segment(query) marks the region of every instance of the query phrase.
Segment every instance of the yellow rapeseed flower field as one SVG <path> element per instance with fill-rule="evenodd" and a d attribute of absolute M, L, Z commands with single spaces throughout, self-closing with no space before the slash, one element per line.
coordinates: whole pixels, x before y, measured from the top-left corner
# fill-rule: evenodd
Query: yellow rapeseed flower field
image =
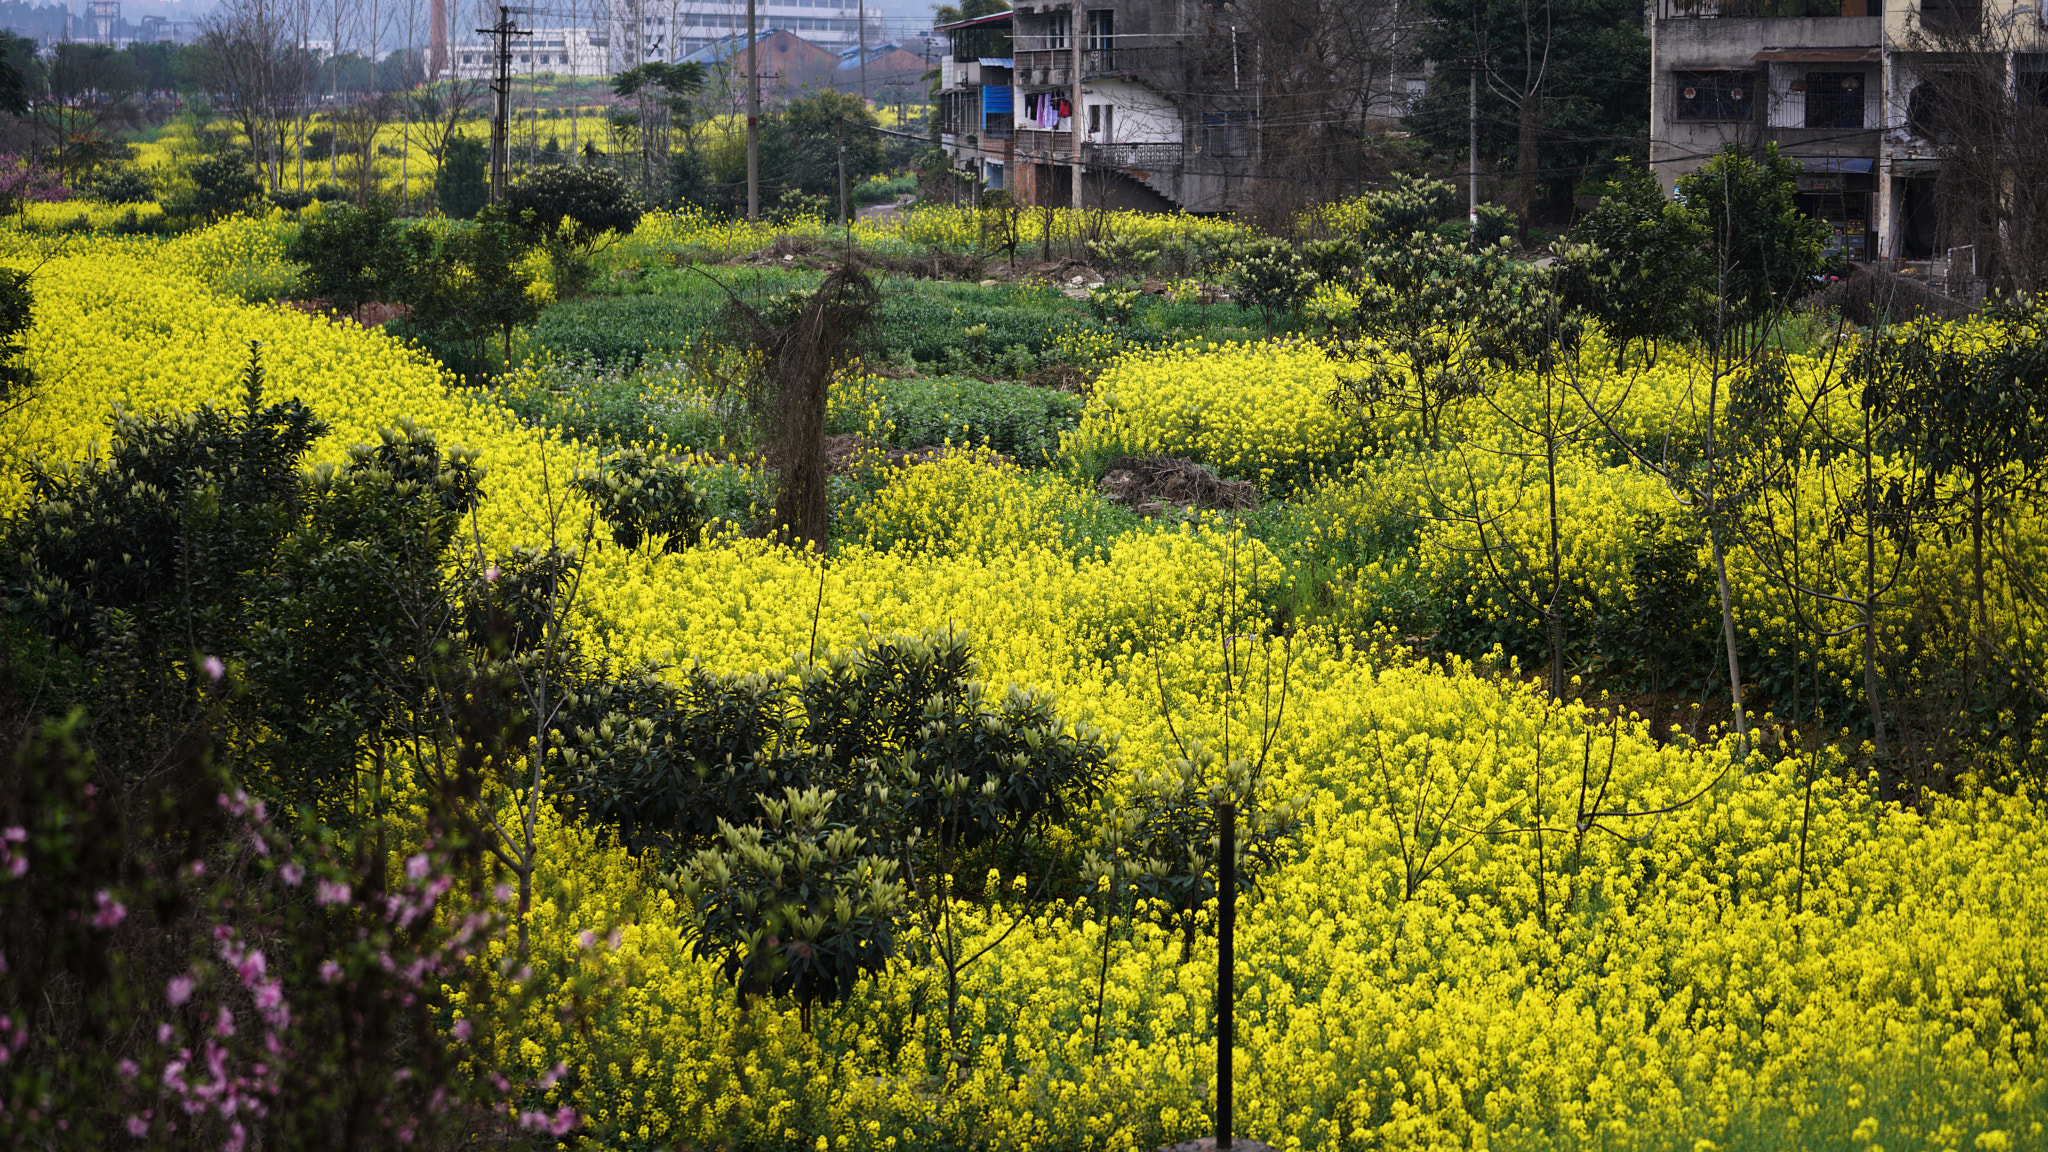
<path fill-rule="evenodd" d="M 2048 824 L 2032 797 L 1968 792 L 1909 811 L 1885 805 L 1830 758 L 1738 756 L 1718 737 L 1672 738 L 1453 660 L 1427 665 L 1305 631 L 1296 636 L 1270 769 L 1274 794 L 1304 800 L 1299 846 L 1261 880 L 1237 930 L 1239 1129 L 1285 1149 L 2048 1148 L 2048 1082 L 2040 1042 L 2048 1011 Z M 549 1103 L 575 1106 L 593 1147 L 1141 1149 L 1202 1134 L 1208 1119 L 1214 961 L 1144 913 L 1109 917 L 1094 899 L 1024 909 L 964 902 L 957 910 L 971 946 L 990 949 L 964 976 L 958 1041 L 946 1031 L 943 987 L 913 948 L 805 1033 L 793 1008 L 758 1002 L 748 1010 L 686 944 L 687 916 L 643 863 L 598 832 L 548 813 L 533 931 L 536 972 L 588 974 L 605 992 L 586 1029 L 566 1026 L 553 990 L 486 1041 L 525 1073 L 568 1065 Z M 1056 510 L 1086 493 L 1037 484 L 989 457 L 960 451 L 889 473 L 850 543 L 827 560 L 736 538 L 673 555 L 595 549 L 578 628 L 610 658 L 761 672 L 802 662 L 814 628 L 821 648 L 844 651 L 878 635 L 954 626 L 971 636 L 984 679 L 1050 691 L 1067 718 L 1099 725 L 1120 742 L 1117 796 L 1178 756 L 1173 735 L 1217 744 L 1259 718 L 1225 668 L 1230 606 L 1287 583 L 1286 564 L 1226 518 L 1178 522 L 1081 550 L 1060 539 Z M 318 460 L 405 420 L 478 452 L 488 470 L 479 526 L 490 550 L 545 542 L 551 503 L 573 531 L 587 512 L 565 483 L 592 453 L 522 424 L 381 333 L 231 299 L 213 284 L 218 268 L 273 250 L 275 230 L 239 223 L 172 241 L 5 241 L 9 265 L 36 268 L 35 399 L 0 418 L 0 505 L 18 506 L 25 460 L 86 458 L 105 437 L 109 412 L 229 401 L 255 341 L 273 397 L 298 396 L 331 425 Z M 1193 454 L 1235 474 L 1321 493 L 1330 531 L 1468 487 L 1525 507 L 1532 479 L 1476 440 L 1470 473 L 1390 456 L 1376 475 L 1352 471 L 1361 433 L 1325 403 L 1337 366 L 1316 347 L 1281 343 L 1134 353 L 1105 374 L 1069 449 Z M 1669 497 L 1652 477 L 1586 448 L 1563 471 L 1578 581 L 1590 590 L 1625 579 L 1614 524 Z M 1471 583 L 1459 521 L 1436 519 L 1418 561 L 1441 579 Z"/>

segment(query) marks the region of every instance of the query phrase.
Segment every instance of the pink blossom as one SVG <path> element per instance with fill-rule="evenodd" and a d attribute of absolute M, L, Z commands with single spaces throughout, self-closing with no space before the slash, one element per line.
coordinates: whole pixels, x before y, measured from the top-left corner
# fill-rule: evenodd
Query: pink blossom
<path fill-rule="evenodd" d="M 304 869 L 297 862 L 287 862 L 279 868 L 280 875 L 287 884 L 295 887 L 303 881 Z"/>
<path fill-rule="evenodd" d="M 578 936 L 578 945 L 580 949 L 587 950 L 593 947 L 596 939 L 593 931 L 586 930 Z"/>
<path fill-rule="evenodd" d="M 216 656 L 209 655 L 204 660 L 203 667 L 210 680 L 218 682 L 223 678 L 225 671 L 224 663 Z"/>
<path fill-rule="evenodd" d="M 332 984 L 341 976 L 341 967 L 336 961 L 329 959 L 323 961 L 319 968 L 320 978 L 324 984 Z"/>
<path fill-rule="evenodd" d="M 422 880 L 427 875 L 429 868 L 429 860 L 425 854 L 421 853 L 408 858 L 406 866 L 406 874 L 408 879 L 414 881 Z"/>
<path fill-rule="evenodd" d="M 126 1121 L 126 1130 L 130 1136 L 139 1139 L 145 1138 L 148 1134 L 148 1122 L 139 1116 L 129 1116 Z"/>
<path fill-rule="evenodd" d="M 483 574 L 483 578 L 486 583 L 493 583 L 498 579 L 501 574 L 500 569 L 494 565 L 487 568 Z"/>
<path fill-rule="evenodd" d="M 160 1024 L 157 1033 L 157 1041 L 161 1044 L 168 1044 L 171 1040 L 174 1033 L 171 1025 L 166 1022 Z M 189 995 L 189 987 L 185 995 Z"/>
<path fill-rule="evenodd" d="M 170 978 L 166 992 L 167 998 L 173 1007 L 181 1006 L 189 1000 L 197 982 L 188 973 Z"/>
<path fill-rule="evenodd" d="M 16 825 L 0 829 L 0 842 L 11 843 L 20 843 L 26 841 L 27 833 L 22 826 Z"/>
<path fill-rule="evenodd" d="M 227 1006 L 223 1005 L 219 1007 L 214 1028 L 217 1035 L 223 1037 L 232 1036 L 235 1031 L 235 1024 L 232 1014 Z"/>
<path fill-rule="evenodd" d="M 189 866 L 189 874 L 195 878 L 203 876 L 205 872 L 205 865 L 203 861 L 199 860 L 193 860 Z"/>
<path fill-rule="evenodd" d="M 111 929 L 123 921 L 126 915 L 126 908 L 113 898 L 107 890 L 99 890 L 94 897 L 98 910 L 92 921 L 94 928 Z"/>
<path fill-rule="evenodd" d="M 13 878 L 19 878 L 26 874 L 29 868 L 29 861 L 26 855 L 16 855 L 11 858 L 8 865 L 10 874 Z"/>
<path fill-rule="evenodd" d="M 125 1079 L 134 1079 L 140 1072 L 139 1066 L 133 1060 L 124 1057 L 117 1063 L 117 1072 Z"/>
<path fill-rule="evenodd" d="M 453 1026 L 452 1032 L 456 1040 L 462 1042 L 468 1041 L 472 1033 L 472 1026 L 470 1020 L 466 1018 L 456 1019 Z"/>
<path fill-rule="evenodd" d="M 323 905 L 329 905 L 347 903 L 351 896 L 350 886 L 346 883 L 322 880 L 318 884 L 316 890 L 316 900 Z"/>

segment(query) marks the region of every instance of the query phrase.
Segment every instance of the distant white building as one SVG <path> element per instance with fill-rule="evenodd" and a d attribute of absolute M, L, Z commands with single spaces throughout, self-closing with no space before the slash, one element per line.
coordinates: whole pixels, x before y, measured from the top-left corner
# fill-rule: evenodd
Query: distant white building
<path fill-rule="evenodd" d="M 677 62 L 699 50 L 746 31 L 746 0 L 613 0 L 612 67 L 616 72 L 649 61 Z M 843 0 L 756 0 L 756 31 L 790 31 L 809 43 L 836 52 L 860 43 L 860 5 Z M 875 4 L 867 6 L 867 43 L 875 45 L 885 42 L 883 19 Z"/>
<path fill-rule="evenodd" d="M 514 75 L 553 73 L 560 75 L 589 76 L 607 75 L 614 71 L 609 29 L 577 28 L 535 29 L 532 35 L 514 38 L 511 50 L 511 69 Z M 450 44 L 448 73 L 462 79 L 487 79 L 495 75 L 494 44 L 486 39 Z"/>

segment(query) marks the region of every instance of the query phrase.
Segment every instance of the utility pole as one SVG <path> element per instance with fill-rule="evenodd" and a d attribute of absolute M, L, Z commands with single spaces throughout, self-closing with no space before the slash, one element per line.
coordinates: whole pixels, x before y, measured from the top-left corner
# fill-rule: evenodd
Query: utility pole
<path fill-rule="evenodd" d="M 747 190 L 748 218 L 750 222 L 759 222 L 759 81 L 757 72 L 756 29 L 756 0 L 747 0 L 747 41 L 745 63 L 747 90 Z"/>
<path fill-rule="evenodd" d="M 862 102 L 865 108 L 868 97 L 867 68 L 867 47 L 865 13 L 865 0 L 859 0 L 857 5 L 859 72 Z"/>
<path fill-rule="evenodd" d="M 1070 29 L 1071 61 L 1071 108 L 1070 127 L 1073 165 L 1071 194 L 1074 209 L 1078 212 L 1083 207 L 1083 153 L 1082 56 L 1081 39 L 1085 25 L 1085 13 L 1081 0 L 1073 0 L 1072 25 Z"/>
<path fill-rule="evenodd" d="M 1468 219 L 1471 235 L 1476 241 L 1478 224 L 1477 204 L 1478 194 L 1478 129 L 1476 96 L 1477 90 L 1478 57 L 1468 60 L 1468 125 L 1469 147 L 1468 174 Z"/>
<path fill-rule="evenodd" d="M 848 243 L 850 248 L 850 227 L 851 219 L 849 210 L 846 165 L 846 151 L 844 141 L 844 115 L 836 117 L 838 165 L 837 170 L 840 214 L 842 219 L 842 225 L 846 228 Z"/>
<path fill-rule="evenodd" d="M 474 30 L 495 40 L 495 66 L 492 87 L 495 97 L 492 138 L 490 181 L 490 202 L 494 205 L 501 203 L 506 173 L 509 141 L 508 128 L 508 101 L 511 82 L 511 45 L 513 36 L 531 36 L 531 31 L 517 29 L 509 7 L 500 5 L 500 20 L 491 28 Z"/>

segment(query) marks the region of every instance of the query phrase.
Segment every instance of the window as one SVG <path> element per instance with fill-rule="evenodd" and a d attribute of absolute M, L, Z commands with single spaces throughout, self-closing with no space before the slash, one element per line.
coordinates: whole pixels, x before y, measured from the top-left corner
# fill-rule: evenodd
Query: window
<path fill-rule="evenodd" d="M 1755 74 L 1745 71 L 1689 71 L 1673 73 L 1674 104 L 1673 119 L 1684 121 L 1723 120 L 1750 120 L 1753 116 Z"/>
<path fill-rule="evenodd" d="M 1805 128 L 1859 129 L 1864 126 L 1864 76 L 1855 72 L 1808 72 L 1805 77 Z"/>
<path fill-rule="evenodd" d="M 1052 14 L 1047 22 L 1046 46 L 1047 50 L 1067 50 L 1071 48 L 1072 12 L 1060 12 Z"/>
<path fill-rule="evenodd" d="M 1114 10 L 1093 10 L 1088 13 L 1087 35 L 1084 44 L 1086 50 L 1098 54 L 1099 58 L 1096 67 L 1105 70 L 1113 68 L 1114 27 Z"/>
<path fill-rule="evenodd" d="M 1241 157 L 1248 154 L 1249 114 L 1245 112 L 1206 112 L 1201 114 L 1200 150 L 1203 155 L 1213 157 Z"/>
<path fill-rule="evenodd" d="M 1982 7 L 1981 0 L 1922 0 L 1920 7 L 1920 23 L 1928 32 L 1971 33 L 1978 31 L 1981 27 Z"/>
<path fill-rule="evenodd" d="M 1113 106 L 1106 104 L 1089 104 L 1088 109 L 1088 135 L 1098 138 L 1098 142 L 1107 143 L 1113 141 Z"/>

